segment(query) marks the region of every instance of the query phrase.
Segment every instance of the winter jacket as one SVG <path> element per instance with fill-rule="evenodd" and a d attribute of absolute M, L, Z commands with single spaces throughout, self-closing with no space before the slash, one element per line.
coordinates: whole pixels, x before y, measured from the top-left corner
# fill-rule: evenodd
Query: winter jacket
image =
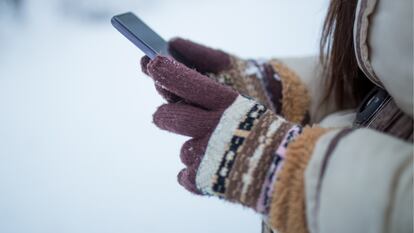
<path fill-rule="evenodd" d="M 413 2 L 408 0 L 359 0 L 354 25 L 354 36 L 355 54 L 360 68 L 377 87 L 373 92 L 369 93 L 359 108 L 340 112 L 333 102 L 328 102 L 320 108 L 318 104 L 321 99 L 321 70 L 317 58 L 308 58 L 280 59 L 289 67 L 295 71 L 307 88 L 311 98 L 310 115 L 311 122 L 335 129 L 314 140 L 310 138 L 297 143 L 290 152 L 308 153 L 309 159 L 304 165 L 295 170 L 295 174 L 288 174 L 290 178 L 287 193 L 285 200 L 278 202 L 285 204 L 278 207 L 280 214 L 270 224 L 263 222 L 263 232 L 272 232 L 271 225 L 283 226 L 277 229 L 290 229 L 283 227 L 287 215 L 293 215 L 289 219 L 305 219 L 303 228 L 312 233 L 351 232 L 355 233 L 404 232 L 413 232 L 413 48 Z M 303 148 L 306 143 L 312 143 L 311 149 L 304 152 Z"/>

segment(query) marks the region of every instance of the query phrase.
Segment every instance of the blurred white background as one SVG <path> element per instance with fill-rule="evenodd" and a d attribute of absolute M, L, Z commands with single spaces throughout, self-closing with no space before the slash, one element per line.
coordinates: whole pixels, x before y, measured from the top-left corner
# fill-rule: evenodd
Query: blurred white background
<path fill-rule="evenodd" d="M 226 0 L 195 1 L 185 0 L 172 1 L 162 0 L 88 0 L 22 0 L 14 7 L 11 0 L 0 0 L 0 233 L 77 233 L 196 232 L 200 233 L 227 232 L 260 232 L 260 217 L 250 210 L 212 198 L 193 196 L 176 183 L 176 175 L 182 167 L 178 153 L 181 145 L 187 138 L 160 131 L 152 123 L 152 114 L 163 101 L 156 93 L 150 80 L 140 72 L 139 59 L 143 54 L 109 24 L 110 15 L 132 10 L 166 39 L 179 35 L 245 57 L 267 57 L 302 56 L 317 53 L 319 35 L 328 0 L 307 1 L 303 0 Z"/>

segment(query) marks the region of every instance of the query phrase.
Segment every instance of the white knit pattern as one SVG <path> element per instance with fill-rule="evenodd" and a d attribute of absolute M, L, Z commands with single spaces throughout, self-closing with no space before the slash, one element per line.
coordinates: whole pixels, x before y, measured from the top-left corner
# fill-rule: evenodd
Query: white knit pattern
<path fill-rule="evenodd" d="M 219 168 L 221 162 L 224 156 L 224 154 L 232 138 L 235 131 L 240 123 L 249 111 L 249 110 L 257 103 L 242 96 L 238 96 L 234 102 L 225 110 L 218 124 L 209 140 L 204 157 L 203 157 L 196 175 L 196 183 L 197 187 L 202 193 L 211 195 L 214 193 L 212 187 L 215 175 Z"/>
<path fill-rule="evenodd" d="M 264 135 L 260 136 L 258 140 L 259 140 L 260 144 L 259 145 L 254 152 L 252 156 L 248 160 L 249 165 L 248 166 L 248 170 L 244 175 L 243 173 L 242 179 L 243 183 L 241 193 L 241 201 L 245 201 L 247 191 L 253 180 L 253 172 L 254 172 L 262 157 L 264 151 L 267 146 L 272 142 L 274 133 L 278 130 L 285 120 L 282 118 L 278 118 L 272 122 L 267 131 L 266 135 Z"/>

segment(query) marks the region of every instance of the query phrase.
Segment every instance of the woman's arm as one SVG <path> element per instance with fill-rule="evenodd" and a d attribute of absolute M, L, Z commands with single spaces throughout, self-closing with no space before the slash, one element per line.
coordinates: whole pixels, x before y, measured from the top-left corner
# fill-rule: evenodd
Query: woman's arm
<path fill-rule="evenodd" d="M 373 130 L 365 129 L 356 129 L 351 131 L 337 130 L 327 133 L 318 140 L 315 147 L 305 173 L 306 215 L 310 232 L 413 232 L 413 145 L 398 139 Z"/>
<path fill-rule="evenodd" d="M 331 232 L 337 227 L 347 231 L 348 220 L 356 222 L 355 231 L 387 231 L 395 226 L 404 229 L 411 229 L 408 225 L 412 215 L 399 216 L 407 211 L 407 205 L 401 205 L 410 194 L 405 191 L 399 191 L 400 184 L 412 179 L 412 173 L 404 170 L 412 156 L 412 145 L 375 131 L 362 129 L 336 129 L 317 126 L 304 128 L 300 125 L 282 118 L 258 102 L 243 96 L 227 86 L 222 85 L 170 58 L 158 57 L 143 68 L 165 92 L 178 97 L 175 102 L 171 102 L 160 107 L 154 115 L 154 123 L 162 129 L 179 134 L 193 137 L 182 146 L 181 158 L 186 167 L 178 176 L 179 183 L 189 190 L 195 193 L 214 196 L 251 208 L 265 217 L 272 227 L 280 232 Z M 343 215 L 346 219 L 341 219 L 342 211 L 349 211 Z M 384 220 L 383 225 L 378 225 L 378 220 Z M 394 223 L 402 220 L 402 225 Z"/>

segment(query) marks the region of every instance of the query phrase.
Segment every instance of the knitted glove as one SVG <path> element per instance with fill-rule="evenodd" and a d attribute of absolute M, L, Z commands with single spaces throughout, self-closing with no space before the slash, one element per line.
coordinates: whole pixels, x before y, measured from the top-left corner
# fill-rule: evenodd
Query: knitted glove
<path fill-rule="evenodd" d="M 309 100 L 306 89 L 296 74 L 276 59 L 266 60 L 244 60 L 219 50 L 212 49 L 181 38 L 177 38 L 169 41 L 169 51 L 175 59 L 185 64 L 190 68 L 194 68 L 200 72 L 206 74 L 211 78 L 217 81 L 233 88 L 240 93 L 251 97 L 276 113 L 292 121 L 297 122 L 307 121 L 306 116 L 309 105 Z"/>
<path fill-rule="evenodd" d="M 279 225 L 277 219 L 286 219 L 291 206 L 286 207 L 285 199 L 289 202 L 290 197 L 295 197 L 292 203 L 299 207 L 303 222 L 305 222 L 303 207 L 301 200 L 291 194 L 292 188 L 303 189 L 302 179 L 304 168 L 308 158 L 300 155 L 296 158 L 287 158 L 286 149 L 291 141 L 298 137 L 302 132 L 302 126 L 290 122 L 270 111 L 263 105 L 249 98 L 242 96 L 229 87 L 218 83 L 192 69 L 190 69 L 171 58 L 159 56 L 142 68 L 154 79 L 157 86 L 162 87 L 163 92 L 180 99 L 180 101 L 163 105 L 154 113 L 154 122 L 159 128 L 175 133 L 192 137 L 181 148 L 181 160 L 187 166 L 178 175 L 178 182 L 193 193 L 216 196 L 252 208 L 265 216 L 281 216 L 275 220 L 275 226 Z M 287 166 L 285 178 L 279 179 L 282 166 Z M 272 200 L 276 192 L 280 193 L 280 198 Z M 315 140 L 314 131 L 308 135 Z M 288 221 L 279 222 L 280 226 Z M 293 187 L 287 188 L 291 182 Z M 301 146 L 299 150 L 307 149 Z M 284 165 L 290 159 L 291 163 Z M 275 185 L 277 179 L 280 185 Z"/>
<path fill-rule="evenodd" d="M 264 60 L 243 60 L 219 50 L 212 49 L 177 37 L 169 42 L 169 52 L 176 60 L 184 64 L 188 67 L 194 69 L 216 81 L 231 87 L 241 94 L 249 96 L 273 111 L 291 121 L 301 123 L 306 123 L 309 121 L 307 112 L 309 105 L 309 99 L 306 88 L 294 72 L 293 72 L 276 59 L 266 61 Z M 148 63 L 150 59 L 144 58 L 143 63 Z M 161 88 L 157 89 L 162 92 Z"/>

